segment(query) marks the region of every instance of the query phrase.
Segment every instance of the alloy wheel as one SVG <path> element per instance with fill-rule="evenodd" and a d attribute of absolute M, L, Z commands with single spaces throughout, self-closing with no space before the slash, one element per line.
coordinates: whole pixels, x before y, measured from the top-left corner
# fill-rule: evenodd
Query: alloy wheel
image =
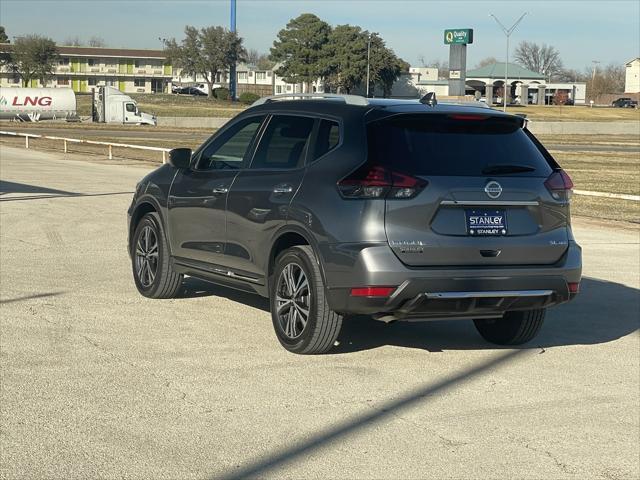
<path fill-rule="evenodd" d="M 157 274 L 158 264 L 158 245 L 157 236 L 154 228 L 147 224 L 143 229 L 138 238 L 136 245 L 135 257 L 136 273 L 139 281 L 144 288 L 150 287 L 153 283 Z"/>
<path fill-rule="evenodd" d="M 311 294 L 308 279 L 303 269 L 298 265 L 294 263 L 289 263 L 282 270 L 278 279 L 276 294 L 276 310 L 278 319 L 282 330 L 288 339 L 296 339 L 302 334 L 308 322 L 311 298 Z"/>

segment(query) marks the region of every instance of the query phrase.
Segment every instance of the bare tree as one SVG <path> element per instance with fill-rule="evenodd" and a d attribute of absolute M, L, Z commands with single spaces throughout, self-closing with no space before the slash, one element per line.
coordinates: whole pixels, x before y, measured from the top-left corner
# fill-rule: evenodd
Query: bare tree
<path fill-rule="evenodd" d="M 247 52 L 246 59 L 247 63 L 261 70 L 270 70 L 276 64 L 270 60 L 268 55 L 260 52 L 256 49 L 249 49 Z"/>
<path fill-rule="evenodd" d="M 498 61 L 495 57 L 491 56 L 483 59 L 478 62 L 475 67 L 477 69 L 481 68 L 485 66 L 497 63 Z"/>
<path fill-rule="evenodd" d="M 101 48 L 106 46 L 105 41 L 101 37 L 93 36 L 89 39 L 88 44 L 88 46 L 93 47 L 99 47 Z"/>
<path fill-rule="evenodd" d="M 555 77 L 556 80 L 563 83 L 586 82 L 590 76 L 584 73 L 574 69 L 563 69 L 556 74 Z"/>
<path fill-rule="evenodd" d="M 421 53 L 417 58 L 422 67 L 430 68 L 434 68 L 438 69 L 438 75 L 439 79 L 448 79 L 448 75 L 449 75 L 448 71 L 449 69 L 448 62 L 443 60 L 437 60 L 439 59 L 429 61 L 425 60 L 425 56 Z"/>
<path fill-rule="evenodd" d="M 68 37 L 65 39 L 63 44 L 66 46 L 80 46 L 83 44 L 81 39 L 77 36 L 71 36 L 73 37 Z"/>
<path fill-rule="evenodd" d="M 514 58 L 516 62 L 532 71 L 540 73 L 549 78 L 553 78 L 561 72 L 563 67 L 562 61 L 560 57 L 560 53 L 552 46 L 544 44 L 540 45 L 534 42 L 522 41 L 515 50 Z"/>
<path fill-rule="evenodd" d="M 593 74 L 590 68 L 586 68 L 584 72 L 588 71 L 586 88 L 589 99 L 595 99 L 601 95 L 609 93 L 623 93 L 625 88 L 625 67 L 615 64 L 610 64 L 605 67 L 599 69 Z"/>
<path fill-rule="evenodd" d="M 250 49 L 248 50 L 247 51 L 247 63 L 251 65 L 257 65 L 258 62 L 261 56 L 260 52 L 256 49 Z"/>

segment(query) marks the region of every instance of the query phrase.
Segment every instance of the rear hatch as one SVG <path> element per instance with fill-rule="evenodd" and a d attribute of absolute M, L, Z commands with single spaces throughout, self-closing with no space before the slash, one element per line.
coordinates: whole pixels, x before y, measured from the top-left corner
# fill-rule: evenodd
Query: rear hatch
<path fill-rule="evenodd" d="M 392 178 L 412 178 L 420 180 L 419 188 L 398 195 L 399 189 L 392 189 L 386 196 L 385 230 L 389 244 L 402 262 L 411 266 L 473 266 L 546 265 L 558 262 L 568 247 L 569 198 L 571 185 L 562 184 L 566 176 L 542 146 L 523 127 L 521 118 L 483 111 L 470 114 L 400 114 L 370 123 L 368 127 L 368 163 L 389 172 Z"/>

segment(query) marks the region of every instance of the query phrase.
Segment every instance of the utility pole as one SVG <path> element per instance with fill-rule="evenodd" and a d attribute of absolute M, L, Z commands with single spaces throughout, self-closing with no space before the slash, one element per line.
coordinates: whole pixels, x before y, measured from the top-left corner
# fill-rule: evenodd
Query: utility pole
<path fill-rule="evenodd" d="M 506 37 L 506 52 L 505 73 L 505 77 L 503 89 L 503 111 L 507 112 L 506 111 L 507 101 L 507 92 L 508 84 L 509 46 L 510 35 L 511 35 L 517 26 L 528 13 L 529 12 L 524 12 L 519 18 L 508 30 L 494 14 L 490 14 L 499 25 L 503 31 Z"/>
<path fill-rule="evenodd" d="M 237 89 L 236 86 L 237 82 L 236 67 L 235 60 L 230 67 L 229 92 L 230 98 L 233 103 L 236 99 L 236 93 Z M 236 0 L 231 0 L 230 11 L 230 32 L 236 32 Z"/>

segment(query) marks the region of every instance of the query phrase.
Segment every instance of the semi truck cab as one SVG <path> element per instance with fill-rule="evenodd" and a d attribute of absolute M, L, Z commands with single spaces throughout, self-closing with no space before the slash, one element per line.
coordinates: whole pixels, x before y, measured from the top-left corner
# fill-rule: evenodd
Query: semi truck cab
<path fill-rule="evenodd" d="M 94 121 L 106 123 L 111 123 L 157 125 L 157 121 L 156 116 L 142 112 L 138 109 L 137 104 L 132 98 L 113 87 L 99 87 L 94 94 Z"/>

